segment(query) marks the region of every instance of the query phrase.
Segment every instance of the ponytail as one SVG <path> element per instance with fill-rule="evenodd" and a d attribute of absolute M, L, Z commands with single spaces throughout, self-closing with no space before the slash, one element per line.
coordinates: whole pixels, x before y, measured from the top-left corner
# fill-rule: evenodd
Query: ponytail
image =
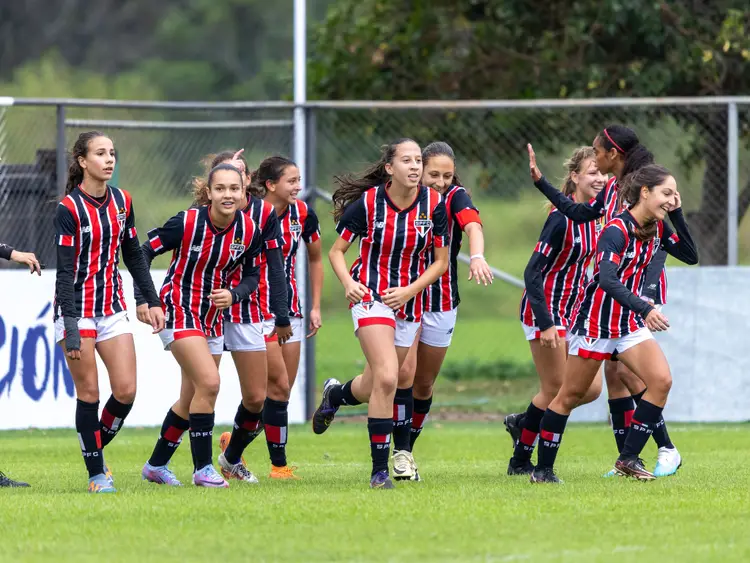
<path fill-rule="evenodd" d="M 645 146 L 641 144 L 637 135 L 632 129 L 621 125 L 612 125 L 603 129 L 599 137 L 602 146 L 608 151 L 614 148 L 619 153 L 624 157 L 624 166 L 621 174 L 622 178 L 647 165 L 655 163 L 653 155 Z"/>
<path fill-rule="evenodd" d="M 78 161 L 79 156 L 84 158 L 88 155 L 89 143 L 94 139 L 100 137 L 107 137 L 104 133 L 97 131 L 88 131 L 80 134 L 73 146 L 71 153 L 71 161 L 68 170 L 68 175 L 64 195 L 67 196 L 78 186 L 83 182 L 84 176 L 84 172 Z"/>
<path fill-rule="evenodd" d="M 384 166 L 393 161 L 397 148 L 402 144 L 415 141 L 408 138 L 401 138 L 391 143 L 381 146 L 381 158 L 372 165 L 359 177 L 349 174 L 338 176 L 334 176 L 334 180 L 339 186 L 335 191 L 332 197 L 333 207 L 332 213 L 335 221 L 339 221 L 347 207 L 359 199 L 364 192 L 373 187 L 386 183 L 391 179 Z"/>

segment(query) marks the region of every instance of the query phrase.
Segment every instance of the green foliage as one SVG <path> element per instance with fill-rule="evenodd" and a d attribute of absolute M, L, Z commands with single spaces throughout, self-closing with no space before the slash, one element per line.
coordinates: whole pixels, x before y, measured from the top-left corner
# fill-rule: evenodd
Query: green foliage
<path fill-rule="evenodd" d="M 532 362 L 523 363 L 505 360 L 496 360 L 492 362 L 481 362 L 473 358 L 466 358 L 461 360 L 448 363 L 441 371 L 440 376 L 451 381 L 477 380 L 488 381 L 506 381 L 535 378 L 538 374 Z"/>

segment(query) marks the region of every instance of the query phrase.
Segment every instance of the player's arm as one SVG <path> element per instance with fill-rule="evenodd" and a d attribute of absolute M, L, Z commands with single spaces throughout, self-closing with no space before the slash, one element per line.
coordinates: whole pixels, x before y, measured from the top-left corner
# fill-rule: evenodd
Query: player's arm
<path fill-rule="evenodd" d="M 484 242 L 483 228 L 478 209 L 474 205 L 468 193 L 463 189 L 459 189 L 451 200 L 451 207 L 449 211 L 456 222 L 469 239 L 470 260 L 468 280 L 476 279 L 477 284 L 482 283 L 486 285 L 491 284 L 493 280 L 493 274 L 484 256 Z"/>
<path fill-rule="evenodd" d="M 644 290 L 642 296 L 653 303 L 656 299 L 659 288 L 660 280 L 665 264 L 667 256 L 667 252 L 660 248 L 656 253 L 652 261 L 648 264 L 644 278 Z"/>
<path fill-rule="evenodd" d="M 180 247 L 184 231 L 184 212 L 180 212 L 165 223 L 164 226 L 153 229 L 148 233 L 148 238 L 140 248 L 147 270 L 149 276 L 148 272 L 155 257 Z M 148 303 L 146 299 L 142 293 L 138 284 L 134 284 L 134 289 L 137 307 Z"/>
<path fill-rule="evenodd" d="M 697 264 L 699 259 L 696 245 L 690 233 L 681 208 L 679 207 L 669 212 L 669 216 L 670 220 L 674 226 L 676 233 L 675 234 L 666 222 L 663 222 L 664 231 L 662 239 L 662 246 L 668 253 L 684 263 L 689 265 L 693 265 Z"/>
<path fill-rule="evenodd" d="M 70 359 L 80 359 L 80 351 L 81 339 L 78 327 L 78 318 L 80 314 L 76 309 L 75 302 L 75 284 L 76 240 L 78 236 L 76 222 L 69 209 L 61 203 L 57 206 L 55 225 L 57 252 L 56 297 L 62 315 L 65 328 L 65 343 L 66 353 Z"/>
<path fill-rule="evenodd" d="M 272 210 L 267 220 L 262 233 L 264 244 L 263 250 L 265 254 L 268 271 L 268 283 L 270 291 L 269 307 L 275 318 L 275 326 L 279 328 L 290 326 L 288 301 L 289 289 L 284 268 L 283 245 L 283 238 L 277 214 Z"/>
<path fill-rule="evenodd" d="M 351 245 L 357 237 L 366 235 L 367 231 L 366 212 L 363 197 L 347 206 L 336 227 L 338 236 L 328 254 L 330 263 L 335 274 L 344 288 L 348 300 L 352 303 L 359 303 L 369 291 L 367 287 L 352 278 L 347 267 L 345 255 Z"/>
<path fill-rule="evenodd" d="M 543 283 L 543 273 L 545 268 L 560 252 L 566 229 L 566 220 L 560 213 L 554 212 L 549 215 L 540 235 L 538 242 L 524 271 L 524 281 L 528 300 L 538 328 L 542 332 L 555 326 L 546 301 Z"/>
<path fill-rule="evenodd" d="M 322 256 L 322 243 L 320 233 L 319 220 L 312 208 L 308 206 L 308 214 L 305 220 L 302 233 L 302 237 L 306 244 L 308 260 L 308 268 L 311 292 L 311 302 L 308 337 L 314 336 L 322 325 L 321 312 L 321 299 L 324 276 L 324 272 Z"/>
<path fill-rule="evenodd" d="M 594 220 L 599 218 L 605 213 L 605 203 L 606 187 L 599 191 L 595 199 L 587 203 L 577 203 L 565 195 L 556 188 L 543 176 L 539 180 L 534 182 L 535 187 L 551 202 L 554 207 L 571 220 L 578 222 L 585 222 Z"/>
<path fill-rule="evenodd" d="M 134 281 L 134 285 L 139 291 L 143 298 L 150 308 L 161 308 L 161 302 L 155 288 L 149 272 L 150 263 L 147 264 L 144 254 L 141 249 L 135 225 L 135 218 L 133 206 L 131 202 L 130 211 L 126 219 L 125 232 L 123 239 L 122 246 L 123 260 Z"/>
<path fill-rule="evenodd" d="M 11 246 L 0 242 L 0 259 L 3 259 L 26 265 L 30 268 L 30 274 L 35 272 L 41 275 L 41 267 L 34 253 L 28 252 L 21 252 L 16 250 Z"/>

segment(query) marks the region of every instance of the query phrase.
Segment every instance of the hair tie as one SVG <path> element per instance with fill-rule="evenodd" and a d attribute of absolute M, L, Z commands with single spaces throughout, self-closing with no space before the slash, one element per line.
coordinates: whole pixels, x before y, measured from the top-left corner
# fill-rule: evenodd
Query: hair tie
<path fill-rule="evenodd" d="M 607 131 L 606 127 L 603 131 L 605 135 L 608 139 L 620 153 L 624 154 L 626 153 L 612 138 Z"/>

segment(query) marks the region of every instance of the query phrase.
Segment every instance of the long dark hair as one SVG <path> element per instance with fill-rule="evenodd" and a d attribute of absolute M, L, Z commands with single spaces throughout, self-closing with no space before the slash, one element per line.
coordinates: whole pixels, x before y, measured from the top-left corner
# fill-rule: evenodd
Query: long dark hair
<path fill-rule="evenodd" d="M 332 197 L 333 205 L 333 216 L 335 221 L 339 221 L 345 210 L 349 205 L 359 199 L 364 192 L 371 188 L 388 182 L 390 177 L 385 168 L 386 164 L 392 163 L 398 147 L 403 144 L 410 142 L 417 144 L 412 138 L 401 138 L 381 147 L 381 156 L 379 160 L 366 169 L 362 175 L 356 176 L 349 174 L 338 176 L 334 176 L 334 180 L 339 186 L 335 191 Z"/>
<path fill-rule="evenodd" d="M 267 158 L 262 161 L 257 169 L 250 174 L 251 181 L 247 190 L 253 195 L 262 199 L 266 194 L 267 190 L 267 182 L 278 182 L 281 178 L 288 167 L 292 166 L 296 167 L 296 163 L 287 157 L 276 155 Z"/>
<path fill-rule="evenodd" d="M 623 155 L 625 163 L 621 175 L 622 178 L 635 171 L 647 165 L 654 163 L 654 156 L 645 146 L 641 144 L 637 135 L 633 130 L 625 126 L 619 125 L 609 125 L 598 135 L 601 145 L 608 151 L 614 148 L 619 153 Z"/>
<path fill-rule="evenodd" d="M 629 203 L 631 208 L 635 206 L 640 200 L 642 187 L 647 187 L 649 191 L 653 191 L 654 187 L 661 184 L 673 174 L 668 169 L 662 166 L 654 164 L 649 164 L 628 175 L 619 186 L 618 189 Z M 637 238 L 642 241 L 646 241 L 651 239 L 656 235 L 657 229 L 657 221 L 652 221 L 646 224 L 641 225 L 634 230 Z"/>
<path fill-rule="evenodd" d="M 70 194 L 77 186 L 81 184 L 84 178 L 84 172 L 78 161 L 79 157 L 86 157 L 88 153 L 90 140 L 100 137 L 109 137 L 100 131 L 89 131 L 80 134 L 73 146 L 71 153 L 71 160 L 68 171 L 68 177 L 65 189 L 65 195 Z"/>
<path fill-rule="evenodd" d="M 200 207 L 198 206 L 208 205 L 208 184 L 206 179 L 211 171 L 220 164 L 226 161 L 231 161 L 237 151 L 225 150 L 215 154 L 210 154 L 205 156 L 201 161 L 204 168 L 204 177 L 194 177 L 191 184 L 194 201 L 192 206 Z M 249 170 L 247 162 L 242 154 L 238 159 L 244 163 L 245 171 Z M 247 193 L 250 193 L 249 184 L 246 188 Z M 244 186 L 246 178 L 242 177 Z"/>
<path fill-rule="evenodd" d="M 437 156 L 447 156 L 454 162 L 454 172 L 452 182 L 452 184 L 460 186 L 462 185 L 455 166 L 456 160 L 455 154 L 452 148 L 448 143 L 441 141 L 436 141 L 427 145 L 422 152 L 422 157 L 423 165 L 425 167 L 431 158 Z"/>

